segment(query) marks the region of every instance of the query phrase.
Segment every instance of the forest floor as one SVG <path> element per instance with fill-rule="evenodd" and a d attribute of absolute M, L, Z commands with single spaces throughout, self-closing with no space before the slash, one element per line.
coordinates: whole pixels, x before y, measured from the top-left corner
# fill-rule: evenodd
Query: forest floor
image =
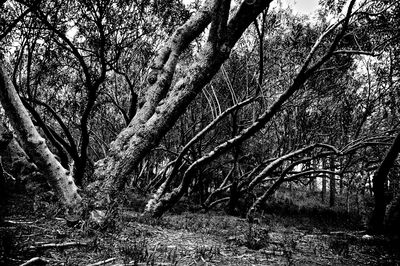
<path fill-rule="evenodd" d="M 326 217 L 315 215 L 300 216 L 265 215 L 255 224 L 248 224 L 245 219 L 214 212 L 203 214 L 195 214 L 187 212 L 179 214 L 169 214 L 158 220 L 141 218 L 138 213 L 125 209 L 121 210 L 113 229 L 97 229 L 84 223 L 69 228 L 64 219 L 54 215 L 33 213 L 32 202 L 22 196 L 14 195 L 10 203 L 5 225 L 0 228 L 0 265 L 155 265 L 400 265 L 400 251 L 398 247 L 382 237 L 374 238 L 365 237 L 365 232 L 354 230 L 355 226 L 351 220 L 341 217 Z"/>

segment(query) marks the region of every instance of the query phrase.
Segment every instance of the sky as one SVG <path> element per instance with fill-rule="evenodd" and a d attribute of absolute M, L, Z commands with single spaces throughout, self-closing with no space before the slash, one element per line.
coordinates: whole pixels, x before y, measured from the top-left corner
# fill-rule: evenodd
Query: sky
<path fill-rule="evenodd" d="M 294 12 L 307 15 L 311 14 L 315 11 L 318 6 L 318 0 L 289 0 L 287 1 L 281 1 L 284 2 L 294 2 L 293 8 Z"/>
<path fill-rule="evenodd" d="M 318 0 L 281 0 L 283 6 L 291 5 L 293 9 L 294 12 L 297 13 L 305 15 L 311 15 L 316 9 L 318 5 Z M 184 3 L 187 4 L 193 1 L 191 0 L 183 0 Z M 276 0 L 272 2 L 274 3 L 279 2 Z"/>
<path fill-rule="evenodd" d="M 289 5 L 290 5 L 295 13 L 297 13 L 301 15 L 312 15 L 316 10 L 318 6 L 318 1 L 320 0 L 281 0 L 283 8 Z M 75 35 L 77 30 L 76 28 L 72 28 L 67 33 L 67 37 L 71 38 Z M 183 0 L 184 3 L 187 4 L 191 2 L 193 0 Z M 278 1 L 276 0 L 272 2 L 274 3 L 275 1 L 275 5 Z"/>

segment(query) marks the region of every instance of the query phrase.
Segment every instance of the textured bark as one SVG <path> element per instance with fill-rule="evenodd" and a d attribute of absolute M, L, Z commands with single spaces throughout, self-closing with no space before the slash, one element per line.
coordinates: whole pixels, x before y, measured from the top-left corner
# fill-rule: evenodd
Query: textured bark
<path fill-rule="evenodd" d="M 29 161 L 29 157 L 21 147 L 17 141 L 13 136 L 10 130 L 4 125 L 0 123 L 0 156 L 2 156 L 4 165 L 7 169 L 13 176 L 18 182 L 26 175 L 37 169 L 35 165 Z"/>
<path fill-rule="evenodd" d="M 216 22 L 213 18 L 226 14 L 224 11 L 229 10 L 229 1 L 222 1 L 207 0 L 202 6 L 185 24 L 178 28 L 160 51 L 153 64 L 151 73 L 148 79 L 149 83 L 145 97 L 143 106 L 139 109 L 127 128 L 122 131 L 111 145 L 109 156 L 96 164 L 96 170 L 95 174 L 99 181 L 91 186 L 100 186 L 104 200 L 108 200 L 107 194 L 121 187 L 143 157 L 153 148 L 157 145 L 159 141 L 177 121 L 180 115 L 184 113 L 189 104 L 217 72 L 222 64 L 229 56 L 230 51 L 244 31 L 255 18 L 271 1 L 260 0 L 252 1 L 244 1 L 237 13 L 228 23 L 219 19 Z M 210 23 L 219 26 L 219 30 L 211 33 L 199 56 L 186 72 L 185 76 L 180 79 L 171 87 L 171 83 L 180 55 L 196 37 L 200 35 Z M 221 31 L 221 25 L 225 25 L 225 30 Z"/>
<path fill-rule="evenodd" d="M 1 122 L 0 125 L 0 155 L 2 155 L 2 154 L 12 140 L 13 138 L 11 131 L 4 125 Z"/>
<path fill-rule="evenodd" d="M 77 207 L 81 200 L 81 198 L 77 192 L 77 188 L 69 170 L 64 169 L 60 163 L 56 160 L 55 156 L 48 148 L 45 142 L 36 129 L 17 93 L 14 87 L 8 78 L 6 72 L 4 59 L 0 58 L 0 100 L 4 110 L 9 119 L 11 124 L 22 143 L 21 143 L 25 151 L 43 173 L 54 190 L 60 201 L 64 206 L 72 208 Z"/>
<path fill-rule="evenodd" d="M 98 180 L 92 187 L 100 187 L 98 203 L 102 205 L 110 200 L 109 194 L 123 187 L 126 178 L 130 175 L 143 157 L 152 149 L 174 124 L 190 103 L 207 83 L 211 80 L 222 64 L 229 56 L 231 50 L 245 30 L 268 5 L 271 1 L 263 0 L 243 1 L 235 13 L 228 19 L 230 0 L 206 0 L 200 10 L 193 15 L 185 24 L 178 28 L 160 51 L 153 65 L 153 69 L 148 79 L 150 85 L 147 90 L 144 104 L 138 111 L 127 128 L 120 133 L 116 140 L 111 144 L 110 155 L 97 163 L 95 173 Z M 290 87 L 278 98 L 276 102 L 257 119 L 254 124 L 231 139 L 218 146 L 212 151 L 192 164 L 184 174 L 181 184 L 170 192 L 163 195 L 157 192 L 154 198 L 148 202 L 146 209 L 147 213 L 154 216 L 159 216 L 179 200 L 186 191 L 191 181 L 191 175 L 200 167 L 252 136 L 266 125 L 280 109 L 284 102 L 303 85 L 306 80 L 332 56 L 347 27 L 355 0 L 351 0 L 347 17 L 331 27 L 318 39 L 305 60 L 302 68 Z M 185 76 L 181 78 L 170 88 L 173 75 L 181 52 L 211 23 L 208 38 L 195 61 L 187 70 Z M 341 29 L 323 56 L 316 59 L 316 53 L 323 39 L 341 24 L 343 24 Z"/>

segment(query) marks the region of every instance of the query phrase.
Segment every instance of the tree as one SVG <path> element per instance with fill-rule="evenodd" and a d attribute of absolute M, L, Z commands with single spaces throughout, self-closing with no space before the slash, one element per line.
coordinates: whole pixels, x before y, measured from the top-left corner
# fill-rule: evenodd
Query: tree
<path fill-rule="evenodd" d="M 396 137 L 379 166 L 373 177 L 373 189 L 375 202 L 374 209 L 372 216 L 369 223 L 369 231 L 376 233 L 380 233 L 384 232 L 384 221 L 386 210 L 387 201 L 385 198 L 385 182 L 386 184 L 388 174 L 394 163 L 397 158 L 400 151 L 400 132 Z M 398 204 L 394 203 L 390 213 L 394 214 L 397 210 Z M 390 218 L 391 222 L 393 222 L 394 218 Z M 398 215 L 396 218 L 399 219 Z"/>
<path fill-rule="evenodd" d="M 44 140 L 39 134 L 32 122 L 15 89 L 8 77 L 6 71 L 4 59 L 0 55 L 0 101 L 15 131 L 23 143 L 24 149 L 37 166 L 41 169 L 49 182 L 58 196 L 62 204 L 74 211 L 81 201 L 81 197 L 78 193 L 77 188 L 74 182 L 71 172 L 63 167 L 57 160 L 54 155 L 48 148 Z"/>
<path fill-rule="evenodd" d="M 186 191 L 191 181 L 191 175 L 200 167 L 211 161 L 217 157 L 251 137 L 263 127 L 266 123 L 270 121 L 281 108 L 284 103 L 297 91 L 302 87 L 304 83 L 314 72 L 317 69 L 328 60 L 335 50 L 338 44 L 345 32 L 349 21 L 351 17 L 351 8 L 354 3 L 353 1 L 346 16 L 341 22 L 345 22 L 344 23 L 338 33 L 328 47 L 327 52 L 321 58 L 315 59 L 316 62 L 310 66 L 313 60 L 314 53 L 326 35 L 330 33 L 332 29 L 336 29 L 336 25 L 324 32 L 321 36 L 311 50 L 293 81 L 287 90 L 282 93 L 271 105 L 268 109 L 259 116 L 253 124 L 243 130 L 237 135 L 217 146 L 210 152 L 190 165 L 184 173 L 179 186 L 174 189 L 169 193 L 165 193 L 164 187 L 155 193 L 153 199 L 149 201 L 146 211 L 152 215 L 159 216 L 171 207 Z M 267 166 L 257 177 L 252 183 L 251 187 L 261 181 L 269 171 L 270 166 Z"/>
<path fill-rule="evenodd" d="M 139 81 L 149 58 L 153 53 L 152 45 L 156 46 L 160 38 L 167 34 L 170 28 L 186 18 L 187 12 L 178 1 L 169 1 L 163 4 L 146 1 L 139 3 L 116 0 L 108 1 L 54 1 L 50 3 L 43 3 L 24 1 L 17 1 L 5 6 L 11 11 L 27 7 L 28 15 L 18 23 L 15 31 L 7 35 L 8 53 L 13 69 L 11 79 L 25 106 L 32 115 L 35 124 L 41 129 L 64 166 L 73 165 L 75 179 L 78 185 L 88 183 L 94 161 L 104 157 L 98 150 L 104 151 L 106 146 L 124 126 L 119 126 L 120 112 L 127 125 L 136 111 L 140 91 Z M 115 127 L 109 132 L 102 127 L 105 122 Z M 128 101 L 130 106 L 124 106 Z"/>
<path fill-rule="evenodd" d="M 261 12 L 268 6 L 271 1 L 245 1 L 241 3 L 236 13 L 228 20 L 231 8 L 230 1 L 209 1 L 204 2 L 198 11 L 185 23 L 177 29 L 157 55 L 152 66 L 152 71 L 148 78 L 149 86 L 147 87 L 143 105 L 137 112 L 127 128 L 122 131 L 111 145 L 109 156 L 97 163 L 96 176 L 103 182 L 102 189 L 111 192 L 112 188 L 120 189 L 143 157 L 153 148 L 172 126 L 194 98 L 216 73 L 221 65 L 228 57 L 231 50 L 244 31 L 257 16 Z M 211 26 L 208 38 L 203 45 L 198 59 L 189 68 L 186 75 L 172 85 L 172 79 L 179 61 L 179 57 L 192 41 L 202 33 L 211 22 Z"/>

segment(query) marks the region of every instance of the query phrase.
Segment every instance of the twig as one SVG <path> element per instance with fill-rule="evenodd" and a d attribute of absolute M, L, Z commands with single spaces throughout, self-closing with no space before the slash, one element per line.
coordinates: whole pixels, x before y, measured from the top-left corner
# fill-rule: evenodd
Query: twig
<path fill-rule="evenodd" d="M 8 220 L 4 220 L 4 222 L 9 224 L 16 225 L 28 224 L 32 224 L 35 222 L 21 221 L 16 221 Z"/>
<path fill-rule="evenodd" d="M 33 258 L 32 258 L 25 262 L 19 265 L 20 266 L 24 266 L 29 265 L 36 262 L 41 261 L 47 263 L 48 263 L 48 261 L 40 257 L 35 257 Z"/>
<path fill-rule="evenodd" d="M 87 266 L 96 266 L 105 264 L 113 261 L 117 259 L 114 257 L 112 258 L 110 258 L 105 260 L 90 264 L 86 265 Z"/>
<path fill-rule="evenodd" d="M 75 242 L 67 242 L 63 243 L 55 243 L 39 244 L 35 246 L 30 246 L 29 249 L 47 248 L 64 248 L 78 246 L 85 246 L 89 243 Z"/>

